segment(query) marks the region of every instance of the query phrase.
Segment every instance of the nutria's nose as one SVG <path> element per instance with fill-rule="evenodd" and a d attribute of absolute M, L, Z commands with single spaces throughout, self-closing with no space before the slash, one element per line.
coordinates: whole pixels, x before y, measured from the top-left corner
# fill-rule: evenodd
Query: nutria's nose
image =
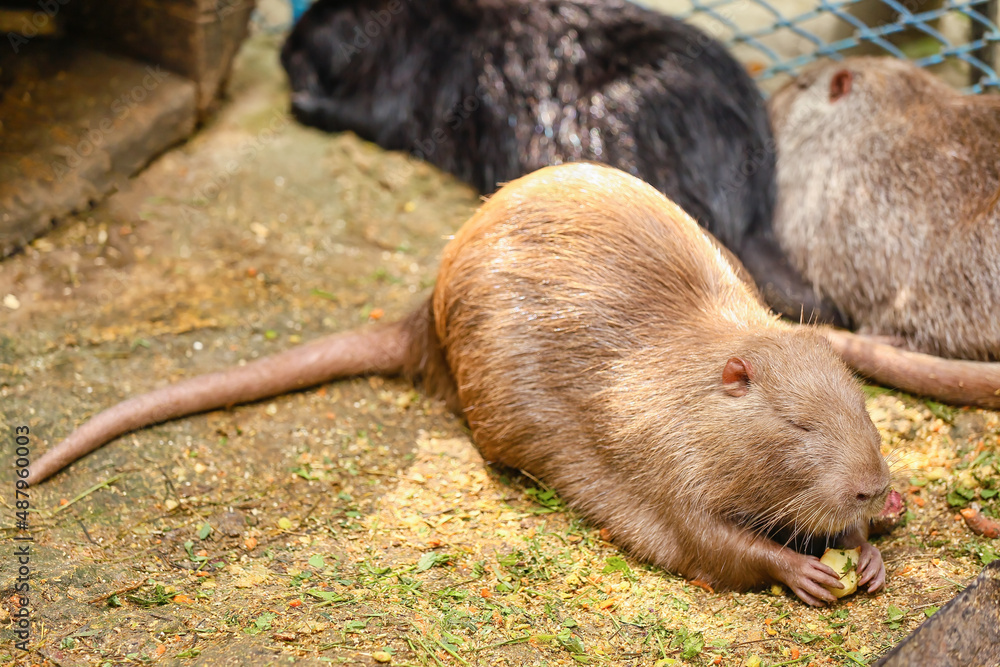
<path fill-rule="evenodd" d="M 889 489 L 888 484 L 881 481 L 874 484 L 859 487 L 855 498 L 860 502 L 866 502 L 874 498 L 882 497 L 888 493 Z"/>

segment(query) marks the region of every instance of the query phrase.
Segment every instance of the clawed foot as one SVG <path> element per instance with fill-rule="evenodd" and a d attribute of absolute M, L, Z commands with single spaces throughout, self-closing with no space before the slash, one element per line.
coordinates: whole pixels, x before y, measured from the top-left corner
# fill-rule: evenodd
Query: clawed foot
<path fill-rule="evenodd" d="M 791 552 L 786 557 L 786 562 L 781 569 L 778 578 L 790 588 L 792 592 L 804 602 L 812 606 L 822 606 L 827 603 L 834 602 L 837 598 L 830 592 L 829 588 L 841 588 L 838 574 L 830 567 L 820 562 L 818 558 Z"/>
<path fill-rule="evenodd" d="M 861 553 L 857 570 L 859 576 L 858 587 L 868 584 L 868 592 L 874 592 L 883 587 L 886 577 L 885 567 L 879 549 L 865 541 L 860 546 Z"/>
<path fill-rule="evenodd" d="M 838 600 L 829 589 L 841 589 L 840 578 L 834 570 L 821 562 L 818 558 L 789 551 L 785 556 L 785 562 L 780 566 L 777 578 L 787 585 L 803 602 L 812 606 L 820 606 Z M 886 575 L 884 564 L 879 550 L 867 542 L 860 544 L 861 553 L 857 569 L 859 577 L 858 587 L 868 584 L 867 592 L 875 592 L 884 586 Z"/>

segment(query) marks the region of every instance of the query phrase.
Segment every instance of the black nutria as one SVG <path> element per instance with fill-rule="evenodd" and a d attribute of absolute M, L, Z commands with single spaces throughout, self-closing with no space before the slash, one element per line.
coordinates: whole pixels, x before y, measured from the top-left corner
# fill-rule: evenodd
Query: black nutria
<path fill-rule="evenodd" d="M 574 161 L 605 162 L 644 180 L 671 198 L 741 259 L 771 307 L 795 319 L 843 323 L 836 310 L 821 302 L 785 260 L 772 237 L 771 222 L 775 200 L 773 139 L 763 99 L 750 77 L 721 44 L 690 25 L 621 0 L 428 0 L 422 3 L 393 0 L 319 0 L 301 18 L 283 46 L 281 57 L 292 87 L 292 112 L 303 123 L 329 131 L 350 131 L 387 149 L 409 151 L 489 194 L 500 185 L 545 166 Z"/>
<path fill-rule="evenodd" d="M 817 64 L 773 96 L 770 105 L 779 154 L 779 199 L 774 230 L 788 258 L 807 280 L 847 316 L 860 333 L 881 337 L 906 350 L 951 358 L 984 361 L 1000 361 L 1000 98 L 993 96 L 964 96 L 910 62 L 889 58 L 864 57 Z M 993 390 L 1000 388 L 1000 374 L 993 365 Z"/>
<path fill-rule="evenodd" d="M 861 583 L 876 591 L 886 576 L 879 551 L 867 542 L 868 522 L 886 506 L 890 475 L 858 383 L 815 328 L 785 323 L 765 309 L 713 241 L 676 205 L 638 179 L 603 165 L 577 164 L 546 168 L 508 184 L 487 201 L 447 245 L 432 297 L 409 318 L 382 327 L 337 334 L 243 366 L 187 380 L 129 400 L 93 418 L 30 467 L 33 484 L 119 434 L 155 422 L 262 398 L 358 373 L 406 374 L 467 418 L 475 444 L 486 460 L 522 469 L 554 486 L 570 505 L 610 533 L 613 540 L 639 558 L 721 588 L 743 589 L 774 581 L 786 583 L 803 601 L 814 605 L 835 599 L 826 587 L 839 587 L 837 574 L 814 557 L 782 545 L 796 536 L 861 548 Z"/>

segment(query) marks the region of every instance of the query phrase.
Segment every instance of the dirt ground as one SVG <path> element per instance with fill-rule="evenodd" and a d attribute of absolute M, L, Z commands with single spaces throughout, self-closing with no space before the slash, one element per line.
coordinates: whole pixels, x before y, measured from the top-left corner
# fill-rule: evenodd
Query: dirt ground
<path fill-rule="evenodd" d="M 484 466 L 459 420 L 400 381 L 375 378 L 341 382 L 263 402 L 176 421 L 123 436 L 31 492 L 31 651 L 16 650 L 12 591 L 20 568 L 12 551 L 16 505 L 10 472 L 0 482 L 5 548 L 0 560 L 0 662 L 60 666 L 137 664 L 196 665 L 573 665 L 868 665 L 954 595 L 996 554 L 996 546 L 956 521 L 956 510 L 975 499 L 997 515 L 999 414 L 940 406 L 872 387 L 869 404 L 909 509 L 907 524 L 879 542 L 889 570 L 887 591 L 853 596 L 829 609 L 809 609 L 780 587 L 744 594 L 710 592 L 627 557 L 533 481 Z M 238 58 L 227 101 L 215 119 L 188 143 L 165 154 L 123 190 L 0 265 L 0 437 L 12 471 L 16 428 L 28 427 L 33 459 L 95 412 L 138 392 L 292 346 L 326 333 L 403 315 L 428 293 L 442 245 L 478 204 L 475 192 L 444 174 L 346 135 L 331 136 L 297 126 L 286 116 L 287 92 L 276 60 L 277 36 L 257 34 Z"/>

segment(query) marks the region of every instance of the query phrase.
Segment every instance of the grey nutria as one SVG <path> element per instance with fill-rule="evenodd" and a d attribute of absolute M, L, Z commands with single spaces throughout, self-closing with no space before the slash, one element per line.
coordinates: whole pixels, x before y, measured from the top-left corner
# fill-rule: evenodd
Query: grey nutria
<path fill-rule="evenodd" d="M 826 587 L 839 587 L 837 574 L 814 557 L 782 545 L 797 537 L 861 547 L 861 583 L 876 591 L 886 576 L 879 551 L 867 542 L 868 521 L 883 509 L 889 492 L 889 471 L 859 385 L 816 328 L 783 322 L 762 306 L 726 256 L 687 214 L 648 184 L 610 167 L 582 163 L 545 168 L 506 185 L 484 204 L 447 245 L 431 298 L 407 319 L 377 328 L 336 334 L 247 365 L 187 380 L 126 401 L 93 418 L 31 466 L 30 482 L 35 483 L 117 435 L 151 423 L 285 392 L 359 373 L 406 374 L 467 419 L 474 442 L 486 460 L 521 469 L 555 487 L 565 500 L 637 557 L 720 588 L 742 589 L 780 581 L 811 605 L 835 599 Z"/>
<path fill-rule="evenodd" d="M 774 95 L 769 105 L 778 146 L 779 199 L 774 223 L 776 236 L 790 261 L 823 297 L 832 301 L 861 333 L 880 336 L 905 349 L 951 358 L 985 361 L 1000 360 L 1000 96 L 964 96 L 910 62 L 891 58 L 863 57 L 815 64 Z"/>
<path fill-rule="evenodd" d="M 671 198 L 741 259 L 771 306 L 795 319 L 843 322 L 836 310 L 820 302 L 783 257 L 770 230 L 774 204 L 774 143 L 763 98 L 744 68 L 715 40 L 691 25 L 622 0 L 319 0 L 299 19 L 280 53 L 291 84 L 292 112 L 300 122 L 329 131 L 350 131 L 387 149 L 408 151 L 455 175 L 488 194 L 504 183 L 545 166 L 574 161 L 608 163 L 644 180 Z"/>

